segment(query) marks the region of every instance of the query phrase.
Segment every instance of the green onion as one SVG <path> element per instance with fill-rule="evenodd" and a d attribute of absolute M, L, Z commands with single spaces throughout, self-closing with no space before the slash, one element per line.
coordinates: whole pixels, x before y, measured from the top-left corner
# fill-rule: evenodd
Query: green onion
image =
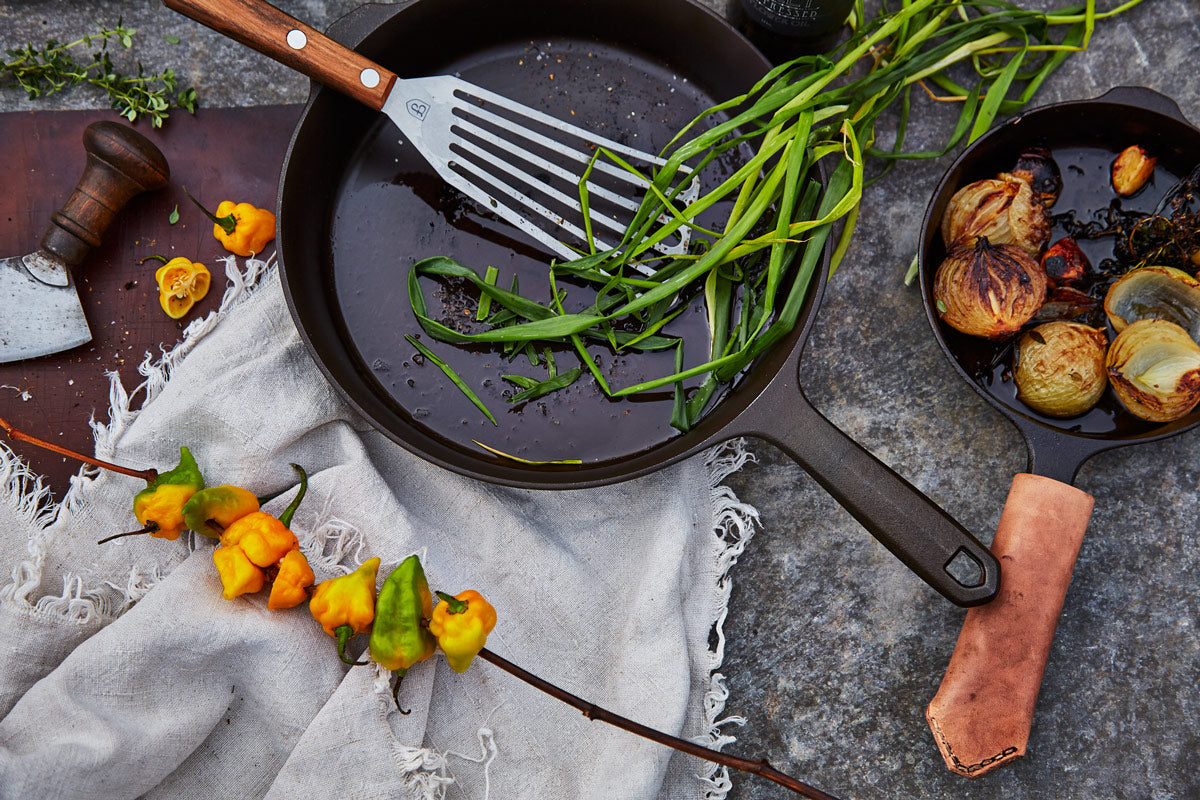
<path fill-rule="evenodd" d="M 431 337 L 452 344 L 492 343 L 513 355 L 523 349 L 536 364 L 535 347 L 546 353 L 547 380 L 510 380 L 538 397 L 551 384 L 583 369 L 558 374 L 548 347 L 571 345 L 606 396 L 623 397 L 671 385 L 675 393 L 671 425 L 688 431 L 720 392 L 766 350 L 793 331 L 829 236 L 840 226 L 832 257 L 831 274 L 850 245 L 864 188 L 899 160 L 937 157 L 987 131 L 999 115 L 1019 111 L 1071 53 L 1086 49 L 1098 21 L 1116 16 L 1141 2 L 1130 0 L 1107 12 L 1097 12 L 1095 0 L 1048 13 L 1026 10 L 1003 0 L 901 0 L 899 7 L 866 20 L 858 3 L 850 39 L 828 53 L 799 58 L 771 69 L 752 89 L 697 116 L 675 136 L 619 246 L 551 266 L 549 303 L 543 304 L 496 287 L 492 270 L 484 276 L 441 256 L 420 261 L 409 272 L 409 293 L 416 319 Z M 420 282 L 425 279 L 465 278 L 479 289 L 485 330 L 468 334 L 449 329 L 428 316 Z M 914 88 L 959 104 L 958 119 L 943 148 L 909 153 L 903 142 Z M 586 345 L 624 352 L 675 349 L 673 372 L 629 386 L 608 387 Z M 710 336 L 706 362 L 685 368 L 682 341 L 669 333 L 670 323 L 695 302 L 704 302 Z M 736 170 L 689 204 L 679 200 L 684 186 L 728 153 L 750 151 Z M 692 231 L 693 248 L 689 255 L 655 259 L 652 246 L 686 227 Z M 583 285 L 589 305 L 570 314 L 564 310 L 556 278 Z M 885 110 L 899 104 L 899 118 L 891 148 L 876 148 L 876 126 Z M 696 219 L 719 203 L 732 205 L 727 220 L 718 232 L 701 228 Z M 601 157 L 635 173 L 634 168 L 612 153 L 597 151 L 583 177 Z M 624 275 L 646 262 L 654 268 L 650 277 Z M 881 174 L 867 181 L 866 159 L 877 161 Z M 587 205 L 586 181 L 579 182 L 580 200 Z M 680 173 L 685 162 L 694 169 L 691 176 Z"/>
<path fill-rule="evenodd" d="M 449 365 L 437 356 L 427 347 L 412 336 L 406 334 L 404 338 L 417 349 L 419 353 L 439 367 L 446 375 L 494 425 L 498 426 L 498 422 L 482 401 L 466 384 Z"/>

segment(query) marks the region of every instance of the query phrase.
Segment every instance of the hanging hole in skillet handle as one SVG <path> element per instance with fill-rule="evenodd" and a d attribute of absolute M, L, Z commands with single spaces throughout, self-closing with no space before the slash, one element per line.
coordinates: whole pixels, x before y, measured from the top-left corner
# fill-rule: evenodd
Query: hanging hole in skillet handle
<path fill-rule="evenodd" d="M 986 572 L 981 562 L 964 549 L 960 548 L 947 563 L 943 569 L 958 583 L 967 588 L 977 588 L 984 584 Z"/>

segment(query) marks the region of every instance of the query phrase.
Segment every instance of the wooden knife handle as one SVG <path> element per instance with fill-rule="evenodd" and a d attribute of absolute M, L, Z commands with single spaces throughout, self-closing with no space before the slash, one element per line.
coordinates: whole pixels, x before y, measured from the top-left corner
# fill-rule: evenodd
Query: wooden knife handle
<path fill-rule="evenodd" d="M 1043 673 L 1074 566 L 1093 507 L 1093 498 L 1083 491 L 1050 478 L 1028 474 L 1015 476 L 991 549 L 1002 565 L 999 591 L 995 599 L 968 612 L 941 685 L 926 711 L 926 717 L 948 769 L 970 778 L 978 777 L 1024 755 Z"/>
<path fill-rule="evenodd" d="M 87 157 L 84 171 L 72 193 L 62 207 L 51 216 L 52 223 L 42 240 L 41 247 L 56 256 L 69 266 L 80 264 L 91 249 L 98 246 L 104 233 L 116 215 L 132 197 L 143 192 L 165 187 L 169 179 L 169 166 L 164 156 L 154 144 L 128 126 L 107 120 L 90 124 L 83 133 L 83 142 Z"/>
<path fill-rule="evenodd" d="M 164 5 L 309 77 L 376 110 L 381 110 L 396 75 L 262 0 L 163 0 Z"/>

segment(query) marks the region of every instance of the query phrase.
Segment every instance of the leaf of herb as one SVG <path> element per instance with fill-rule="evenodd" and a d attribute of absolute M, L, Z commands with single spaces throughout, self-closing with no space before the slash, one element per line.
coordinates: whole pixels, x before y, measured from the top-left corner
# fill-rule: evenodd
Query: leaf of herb
<path fill-rule="evenodd" d="M 476 407 L 480 409 L 493 424 L 498 426 L 496 419 L 480 399 L 465 383 L 452 368 L 437 356 L 422 343 L 410 335 L 405 335 L 405 339 L 411 344 L 426 358 L 439 367 Z"/>

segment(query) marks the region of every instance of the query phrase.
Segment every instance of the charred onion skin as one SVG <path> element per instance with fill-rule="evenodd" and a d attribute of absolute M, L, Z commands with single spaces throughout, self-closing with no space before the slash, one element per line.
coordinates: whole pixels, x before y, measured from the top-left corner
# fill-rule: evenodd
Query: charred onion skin
<path fill-rule="evenodd" d="M 1106 361 L 1108 342 L 1106 331 L 1076 322 L 1056 321 L 1040 325 L 1021 335 L 1018 340 L 1014 378 L 1018 391 L 1017 397 L 1036 411 L 1051 417 L 1066 418 L 1084 414 L 1100 400 L 1107 386 Z"/>
<path fill-rule="evenodd" d="M 1050 151 L 1046 147 L 1034 146 L 1026 149 L 1021 152 L 1011 173 L 1025 179 L 1030 183 L 1037 196 L 1046 208 L 1053 207 L 1061 193 L 1063 182 L 1060 170 Z"/>
<path fill-rule="evenodd" d="M 1160 319 L 1143 319 L 1132 323 L 1119 334 L 1109 348 L 1106 363 L 1110 384 L 1124 407 L 1137 417 L 1153 422 L 1169 422 L 1185 416 L 1200 402 L 1200 347 L 1181 326 L 1169 321 Z"/>
<path fill-rule="evenodd" d="M 947 251 L 970 245 L 979 237 L 985 237 L 995 245 L 1009 244 L 1018 246 L 1036 259 L 1050 237 L 1050 221 L 1045 207 L 1039 199 L 1028 180 L 1009 173 L 1002 173 L 994 178 L 977 181 L 964 186 L 953 195 L 943 216 L 941 231 Z"/>
<path fill-rule="evenodd" d="M 1042 266 L 1047 275 L 1048 285 L 1052 288 L 1075 285 L 1083 281 L 1091 271 L 1091 264 L 1073 237 L 1064 237 L 1050 246 L 1041 259 Z"/>
<path fill-rule="evenodd" d="M 955 249 L 940 265 L 934 277 L 933 294 L 939 317 L 950 326 L 965 334 L 996 340 L 1008 338 L 1028 322 L 1040 308 L 1046 297 L 1047 281 L 1040 263 L 1019 247 L 1009 244 L 993 244 L 985 237 L 980 236 L 972 246 Z"/>

